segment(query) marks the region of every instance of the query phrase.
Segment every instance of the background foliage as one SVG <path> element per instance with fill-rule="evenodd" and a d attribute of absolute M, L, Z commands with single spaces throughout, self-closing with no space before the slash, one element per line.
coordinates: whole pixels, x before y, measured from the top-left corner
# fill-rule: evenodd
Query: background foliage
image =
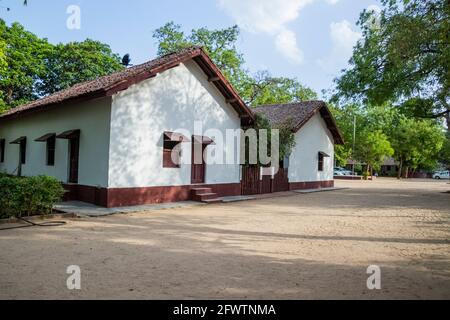
<path fill-rule="evenodd" d="M 108 45 L 88 39 L 82 42 L 74 42 L 54 45 L 26 30 L 19 23 L 13 23 L 10 27 L 0 18 L 0 111 L 14 107 L 66 88 L 78 83 L 96 78 L 119 70 L 123 68 L 118 55 L 113 53 Z"/>
<path fill-rule="evenodd" d="M 312 90 L 302 85 L 297 79 L 282 77 L 274 77 L 266 70 L 260 71 L 253 75 L 244 68 L 245 61 L 242 54 L 237 49 L 236 43 L 238 39 L 240 31 L 238 27 L 236 26 L 220 30 L 209 30 L 205 28 L 196 29 L 192 30 L 190 34 L 186 34 L 181 30 L 181 26 L 169 21 L 169 23 L 154 31 L 153 36 L 158 47 L 158 54 L 162 55 L 177 51 L 183 48 L 195 45 L 203 47 L 233 85 L 246 103 L 252 106 L 256 106 L 266 104 L 271 104 L 293 102 L 298 102 L 317 98 L 317 94 Z"/>

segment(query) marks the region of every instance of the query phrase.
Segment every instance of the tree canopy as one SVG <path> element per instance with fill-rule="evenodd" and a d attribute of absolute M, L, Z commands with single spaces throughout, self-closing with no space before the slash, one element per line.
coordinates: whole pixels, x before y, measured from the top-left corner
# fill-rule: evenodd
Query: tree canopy
<path fill-rule="evenodd" d="M 205 28 L 195 29 L 187 36 L 181 29 L 181 26 L 173 22 L 169 22 L 160 28 L 154 31 L 153 36 L 156 40 L 158 44 L 158 55 L 164 55 L 169 53 L 178 51 L 184 48 L 196 45 L 202 46 L 214 62 L 230 81 L 234 84 L 239 83 L 246 75 L 243 69 L 244 61 L 242 55 L 237 52 L 236 44 L 239 34 L 239 28 L 234 26 L 220 30 L 209 30 Z"/>
<path fill-rule="evenodd" d="M 123 68 L 120 56 L 112 52 L 109 46 L 98 41 L 88 39 L 82 42 L 72 42 L 65 44 L 58 44 L 52 48 L 45 60 L 46 71 L 41 79 L 42 82 L 37 85 L 40 95 L 50 94 L 67 88 L 75 84 L 97 78 L 104 75 L 110 74 Z"/>
<path fill-rule="evenodd" d="M 19 23 L 13 23 L 10 27 L 0 18 L 0 70 L 0 109 L 8 109 L 68 87 L 80 82 L 91 80 L 103 75 L 119 70 L 123 67 L 118 56 L 112 52 L 108 45 L 88 39 L 82 42 L 76 42 L 54 45 L 26 30 Z"/>
<path fill-rule="evenodd" d="M 282 103 L 294 102 L 314 99 L 318 97 L 314 91 L 302 85 L 297 79 L 282 77 L 274 77 L 267 71 L 260 71 L 253 75 L 244 68 L 245 62 L 242 54 L 237 49 L 236 44 L 241 30 L 236 26 L 219 30 L 209 30 L 205 28 L 196 29 L 192 30 L 190 34 L 186 34 L 182 31 L 181 26 L 169 21 L 169 23 L 154 31 L 153 36 L 158 44 L 158 54 L 161 55 L 177 51 L 188 46 L 198 45 L 203 47 L 233 85 L 247 104 L 254 106 L 265 104 Z"/>
<path fill-rule="evenodd" d="M 362 13 L 358 23 L 363 31 L 363 37 L 355 47 L 350 63 L 351 67 L 344 71 L 343 75 L 336 80 L 337 88 L 335 100 L 354 101 L 375 105 L 391 102 L 406 109 L 413 115 L 419 117 L 445 117 L 450 124 L 450 24 L 450 2 L 446 0 L 382 0 L 383 9 L 380 15 L 379 23 L 372 24 L 373 12 L 366 11 Z"/>
<path fill-rule="evenodd" d="M 2 73 L 0 77 L 0 93 L 3 105 L 13 107 L 25 102 L 36 99 L 38 95 L 36 88 L 36 84 L 46 73 L 45 58 L 50 54 L 52 47 L 46 39 L 41 39 L 26 30 L 18 23 L 13 23 L 9 28 L 4 21 L 0 19 L 0 42 L 6 43 L 6 48 L 4 52 L 4 60 L 7 66 Z"/>
<path fill-rule="evenodd" d="M 408 170 L 425 169 L 433 169 L 437 166 L 437 162 L 443 158 L 442 152 L 446 139 L 443 127 L 438 121 L 430 119 L 422 119 L 412 118 L 400 113 L 398 108 L 389 104 L 378 106 L 363 106 L 352 104 L 332 108 L 334 115 L 347 143 L 336 148 L 336 158 L 340 164 L 346 164 L 348 159 L 353 159 L 367 164 L 376 171 L 385 159 L 392 156 L 399 164 L 400 168 L 399 173 L 407 176 Z M 356 139 L 353 137 L 355 128 Z"/>
<path fill-rule="evenodd" d="M 445 136 L 441 128 L 431 121 L 427 120 L 420 120 L 408 118 L 401 116 L 396 126 L 392 131 L 391 139 L 395 151 L 394 156 L 399 164 L 399 177 L 402 172 L 406 178 L 410 168 L 414 170 L 420 167 L 426 169 L 434 168 L 445 141 Z"/>

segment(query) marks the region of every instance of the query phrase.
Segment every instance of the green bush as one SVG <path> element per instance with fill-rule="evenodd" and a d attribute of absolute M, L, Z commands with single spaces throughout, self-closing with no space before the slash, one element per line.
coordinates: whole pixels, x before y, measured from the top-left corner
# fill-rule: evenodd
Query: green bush
<path fill-rule="evenodd" d="M 25 216 L 50 214 L 54 204 L 61 200 L 64 190 L 60 182 L 54 178 L 46 176 L 28 177 L 24 177 L 20 178 L 6 175 L 0 175 L 0 218 L 18 217 Z"/>

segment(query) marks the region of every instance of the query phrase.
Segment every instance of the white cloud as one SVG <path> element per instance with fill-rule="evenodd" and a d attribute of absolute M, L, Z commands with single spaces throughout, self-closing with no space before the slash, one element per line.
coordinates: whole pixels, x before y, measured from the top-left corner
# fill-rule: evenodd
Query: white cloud
<path fill-rule="evenodd" d="M 275 42 L 277 50 L 288 58 L 291 62 L 298 64 L 302 63 L 303 59 L 303 52 L 299 49 L 295 33 L 290 30 L 286 29 L 279 32 L 276 36 Z"/>
<path fill-rule="evenodd" d="M 326 0 L 327 2 L 328 3 L 332 5 L 336 4 L 340 1 L 338 0 Z"/>
<path fill-rule="evenodd" d="M 274 38 L 277 50 L 292 62 L 297 64 L 302 62 L 303 58 L 303 54 L 299 47 L 295 33 L 285 25 L 297 19 L 300 11 L 305 6 L 315 0 L 218 0 L 219 6 L 229 14 L 236 22 L 240 27 L 247 31 L 255 33 L 266 33 Z"/>
<path fill-rule="evenodd" d="M 343 20 L 339 22 L 332 22 L 330 25 L 330 35 L 332 43 L 332 49 L 330 53 L 327 57 L 323 59 L 319 59 L 318 62 L 321 67 L 329 72 L 335 72 L 345 67 L 348 61 L 352 55 L 353 48 L 357 42 L 362 36 L 360 32 L 354 31 L 351 24 L 347 20 Z"/>
<path fill-rule="evenodd" d="M 353 30 L 351 24 L 346 20 L 339 22 L 332 22 L 330 26 L 330 33 L 333 44 L 339 49 L 346 52 L 352 52 L 352 48 L 361 37 L 361 33 Z"/>

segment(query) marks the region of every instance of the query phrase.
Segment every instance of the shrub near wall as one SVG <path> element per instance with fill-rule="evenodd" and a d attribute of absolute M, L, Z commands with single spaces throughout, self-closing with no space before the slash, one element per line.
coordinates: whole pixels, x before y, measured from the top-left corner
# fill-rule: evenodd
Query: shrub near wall
<path fill-rule="evenodd" d="M 64 190 L 59 181 L 54 178 L 46 176 L 28 177 L 18 177 L 3 175 L 0 174 L 0 218 L 20 217 L 25 216 L 50 214 L 55 203 L 61 200 L 64 193 Z"/>

